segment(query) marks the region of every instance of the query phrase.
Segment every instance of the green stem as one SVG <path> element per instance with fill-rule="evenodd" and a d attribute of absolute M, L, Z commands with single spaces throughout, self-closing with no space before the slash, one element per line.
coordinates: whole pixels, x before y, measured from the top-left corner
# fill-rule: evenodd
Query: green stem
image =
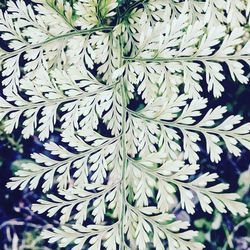
<path fill-rule="evenodd" d="M 229 136 L 237 138 L 239 140 L 243 139 L 242 136 L 244 135 L 237 134 L 232 131 L 234 130 L 221 130 L 216 128 L 218 127 L 202 127 L 204 126 L 199 127 L 199 123 L 195 124 L 190 124 L 192 125 L 179 123 L 176 121 L 165 121 L 158 118 L 151 118 L 147 117 L 141 113 L 128 109 L 127 110 L 129 114 L 142 119 L 147 122 L 152 122 L 159 125 L 175 128 L 179 129 L 181 131 L 186 130 L 198 132 L 203 133 L 201 134 L 210 133 L 215 134 L 221 136 L 223 139 L 223 136 Z"/>
<path fill-rule="evenodd" d="M 120 245 L 119 250 L 124 250 L 125 248 L 125 244 L 124 225 L 124 221 L 126 209 L 126 180 L 125 182 L 126 176 L 127 161 L 126 140 L 126 117 L 127 113 L 126 106 L 126 91 L 124 83 L 124 81 L 121 81 L 121 85 L 122 105 L 122 136 L 121 140 L 122 156 L 122 173 L 121 190 L 122 202 L 121 206 L 120 221 Z M 124 61 L 122 58 L 123 52 L 121 37 L 119 38 L 120 48 L 120 67 L 123 65 Z"/>
<path fill-rule="evenodd" d="M 89 34 L 98 31 L 111 30 L 115 27 L 111 26 L 101 26 L 103 27 L 99 27 L 87 30 L 75 31 L 69 32 L 65 34 L 57 36 L 52 37 L 45 41 L 37 44 L 31 44 L 24 47 L 18 50 L 11 52 L 7 53 L 4 55 L 0 56 L 0 61 L 2 61 L 12 57 L 18 54 L 20 54 L 28 50 L 33 49 L 38 47 L 42 47 L 44 45 L 52 42 L 56 40 L 60 40 L 66 38 L 76 36 L 87 34 Z"/>
<path fill-rule="evenodd" d="M 250 223 L 250 218 L 245 218 L 245 219 L 240 222 L 240 223 L 235 226 L 234 227 L 233 231 L 230 233 L 229 233 L 227 228 L 224 225 L 224 230 L 228 240 L 226 240 L 224 246 L 223 244 L 222 250 L 226 250 L 228 246 L 232 249 L 233 248 L 233 244 L 232 240 L 234 236 L 235 232 L 237 232 L 237 230 L 238 230 L 240 226 L 244 225 L 246 223 Z M 230 245 L 229 243 L 230 241 Z"/>
<path fill-rule="evenodd" d="M 122 19 L 129 13 L 133 10 L 140 5 L 142 5 L 148 0 L 144 0 L 142 1 L 138 1 L 129 6 L 128 8 L 121 17 Z"/>
<path fill-rule="evenodd" d="M 172 175 L 166 176 L 162 175 L 157 172 L 157 169 L 153 170 L 154 169 L 148 169 L 148 167 L 144 165 L 129 157 L 128 158 L 128 159 L 133 165 L 135 167 L 141 171 L 142 171 L 148 175 L 159 180 L 163 181 L 167 183 L 171 183 L 177 187 L 179 190 L 179 187 L 183 187 L 188 189 L 191 190 L 197 194 L 201 193 L 207 195 L 211 200 L 212 198 L 212 196 L 218 199 L 219 200 L 223 200 L 223 199 L 220 195 L 220 193 L 216 193 L 209 191 L 207 191 L 207 188 L 204 188 L 192 185 L 192 182 L 184 182 L 177 180 L 170 176 L 174 176 L 174 174 Z"/>
<path fill-rule="evenodd" d="M 250 58 L 250 56 L 248 55 L 239 55 L 235 54 L 237 55 L 219 56 L 214 55 L 208 56 L 199 56 L 185 57 L 179 56 L 168 58 L 156 57 L 148 58 L 136 57 L 138 56 L 132 57 L 123 57 L 124 60 L 131 62 L 159 62 L 166 63 L 170 62 L 189 61 L 199 61 L 203 62 L 210 61 L 221 61 L 221 62 L 229 60 L 249 60 Z"/>
<path fill-rule="evenodd" d="M 52 5 L 47 1 L 49 0 L 46 0 L 47 5 L 53 10 L 61 17 L 62 17 L 65 22 L 68 26 L 74 30 L 77 30 L 72 23 L 68 20 L 64 14 L 65 13 L 60 13 L 60 11 L 58 10 L 56 5 Z"/>
<path fill-rule="evenodd" d="M 53 100 L 48 99 L 44 98 L 44 101 L 40 102 L 34 103 L 27 101 L 25 102 L 27 103 L 21 106 L 16 106 L 12 105 L 11 107 L 3 108 L 1 109 L 0 107 L 0 112 L 8 112 L 6 113 L 13 112 L 19 110 L 23 110 L 23 112 L 28 109 L 41 108 L 46 107 L 44 106 L 58 105 L 58 106 L 63 103 L 68 102 L 79 100 L 83 99 L 85 97 L 89 97 L 91 96 L 100 94 L 103 90 L 104 91 L 111 89 L 113 85 L 105 86 L 104 84 L 104 86 L 100 88 L 96 91 L 88 92 L 83 92 L 80 94 L 74 96 L 70 96 L 60 95 L 62 96 Z"/>

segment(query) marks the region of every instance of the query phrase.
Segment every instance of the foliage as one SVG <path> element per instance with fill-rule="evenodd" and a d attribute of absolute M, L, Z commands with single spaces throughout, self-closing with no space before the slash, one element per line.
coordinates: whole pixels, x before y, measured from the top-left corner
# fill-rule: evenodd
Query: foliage
<path fill-rule="evenodd" d="M 246 205 L 238 201 L 239 195 L 226 191 L 230 185 L 220 182 L 218 174 L 209 172 L 201 173 L 199 162 L 201 144 L 205 144 L 207 153 L 213 163 L 218 163 L 225 148 L 234 156 L 240 156 L 242 145 L 250 150 L 249 123 L 243 124 L 241 115 L 227 115 L 224 106 L 209 107 L 209 99 L 203 98 L 208 90 L 217 99 L 224 93 L 225 75 L 227 70 L 233 80 L 247 85 L 248 79 L 250 45 L 248 28 L 250 3 L 229 0 L 185 1 L 144 1 L 86 0 L 73 1 L 53 0 L 35 0 L 30 5 L 22 0 L 8 1 L 8 9 L 0 12 L 1 49 L 0 58 L 2 69 L 2 96 L 0 100 L 0 118 L 4 123 L 6 134 L 21 127 L 23 138 L 38 135 L 48 153 L 43 154 L 36 152 L 31 155 L 33 162 L 24 163 L 7 185 L 10 189 L 41 188 L 47 197 L 39 199 L 32 209 L 38 213 L 46 213 L 50 217 L 60 215 L 61 226 L 44 231 L 41 235 L 51 243 L 60 241 L 60 247 L 73 246 L 73 250 L 85 248 L 92 249 L 144 249 L 148 248 L 194 250 L 203 249 L 203 245 L 195 240 L 196 232 L 188 229 L 189 223 L 177 219 L 173 212 L 176 197 L 180 200 L 181 208 L 194 215 L 197 199 L 203 212 L 212 213 L 215 207 L 221 214 L 229 211 L 234 215 L 247 215 Z M 53 141 L 52 134 L 60 134 L 60 143 Z"/>

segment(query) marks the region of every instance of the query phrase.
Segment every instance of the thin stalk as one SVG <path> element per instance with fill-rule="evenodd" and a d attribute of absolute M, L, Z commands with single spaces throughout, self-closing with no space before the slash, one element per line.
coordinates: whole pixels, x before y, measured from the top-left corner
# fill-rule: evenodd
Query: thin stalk
<path fill-rule="evenodd" d="M 129 6 L 128 8 L 121 17 L 122 19 L 129 13 L 133 10 L 140 5 L 142 5 L 148 0 L 144 0 L 142 1 L 138 1 Z"/>
<path fill-rule="evenodd" d="M 46 0 L 47 5 L 53 10 L 61 17 L 62 17 L 65 22 L 68 26 L 74 30 L 77 30 L 74 26 L 66 17 L 63 13 L 59 13 L 61 12 L 55 7 L 57 6 L 54 6 L 47 1 L 49 0 Z"/>
<path fill-rule="evenodd" d="M 103 27 L 99 27 L 87 30 L 75 31 L 69 32 L 65 34 L 57 36 L 52 37 L 45 41 L 37 44 L 31 44 L 24 47 L 15 51 L 11 52 L 6 52 L 6 54 L 1 56 L 0 57 L 0 61 L 6 60 L 7 59 L 18 54 L 20 54 L 28 50 L 33 49 L 38 47 L 42 47 L 44 45 L 52 42 L 56 40 L 59 40 L 70 37 L 82 35 L 92 33 L 97 31 L 112 30 L 113 28 L 113 26 L 101 26 Z"/>
<path fill-rule="evenodd" d="M 122 158 L 122 171 L 121 190 L 122 202 L 121 206 L 120 221 L 120 244 L 119 248 L 120 250 L 124 250 L 125 248 L 125 244 L 124 225 L 124 221 L 126 209 L 126 180 L 125 182 L 126 176 L 127 161 L 126 140 L 126 117 L 127 113 L 126 106 L 126 91 L 123 79 L 120 83 L 121 85 L 121 89 L 120 87 L 122 98 L 122 131 L 121 138 Z M 123 52 L 122 41 L 120 36 L 119 41 L 120 45 L 120 67 L 123 65 L 124 61 L 122 58 Z"/>
<path fill-rule="evenodd" d="M 38 103 L 34 103 L 27 101 L 26 102 L 27 104 L 20 106 L 13 106 L 1 109 L 0 107 L 0 112 L 7 112 L 7 113 L 19 110 L 23 110 L 24 111 L 29 109 L 38 108 L 42 108 L 46 106 L 55 105 L 57 104 L 58 106 L 63 103 L 68 102 L 80 100 L 84 98 L 85 97 L 89 97 L 91 96 L 100 94 L 103 91 L 109 90 L 114 86 L 112 85 L 108 85 L 110 86 L 105 86 L 100 88 L 96 91 L 88 92 L 84 92 L 80 94 L 73 96 L 66 96 L 62 95 L 62 96 L 63 97 L 52 100 L 51 100 L 44 98 L 44 101 Z"/>
<path fill-rule="evenodd" d="M 126 61 L 135 62 L 159 62 L 166 63 L 170 62 L 189 61 L 199 61 L 203 62 L 208 61 L 218 61 L 237 60 L 249 60 L 250 58 L 250 56 L 248 55 L 239 55 L 235 54 L 237 55 L 219 56 L 214 55 L 208 56 L 199 56 L 183 57 L 181 56 L 166 58 L 159 57 L 145 58 L 134 56 L 136 57 L 124 57 L 122 58 Z"/>
<path fill-rule="evenodd" d="M 186 124 L 182 124 L 175 121 L 166 121 L 155 118 L 151 118 L 147 117 L 141 113 L 128 109 L 127 108 L 128 113 L 136 117 L 143 119 L 143 120 L 148 122 L 152 122 L 156 124 L 170 127 L 180 129 L 181 131 L 184 130 L 188 130 L 202 133 L 202 134 L 206 133 L 210 133 L 218 135 L 222 137 L 225 136 L 230 136 L 235 137 L 239 139 L 242 139 L 240 135 L 239 134 L 235 134 L 233 131 L 229 130 L 220 130 L 215 127 L 207 128 L 209 127 L 199 127 L 198 124 L 190 125 Z"/>

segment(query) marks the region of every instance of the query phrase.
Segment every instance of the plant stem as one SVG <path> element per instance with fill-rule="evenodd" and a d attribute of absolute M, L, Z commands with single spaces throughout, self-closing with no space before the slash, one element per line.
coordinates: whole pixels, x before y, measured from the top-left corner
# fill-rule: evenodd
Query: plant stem
<path fill-rule="evenodd" d="M 140 5 L 142 5 L 147 1 L 145 0 L 141 1 L 139 1 L 134 3 L 128 7 L 128 8 L 121 17 L 122 19 L 129 13 L 133 10 Z"/>
<path fill-rule="evenodd" d="M 82 98 L 89 97 L 95 95 L 97 95 L 104 91 L 109 90 L 111 89 L 113 85 L 105 86 L 104 84 L 104 86 L 99 88 L 97 91 L 87 92 L 83 92 L 77 95 L 73 96 L 60 95 L 62 96 L 55 99 L 48 99 L 44 98 L 44 101 L 39 102 L 35 103 L 27 101 L 25 102 L 27 103 L 21 106 L 17 106 L 11 105 L 10 107 L 0 108 L 0 112 L 11 112 L 19 110 L 23 110 L 23 112 L 26 110 L 36 108 L 42 108 L 46 106 L 56 105 L 60 106 L 59 105 L 66 102 L 69 102 L 84 99 Z M 0 130 L 1 132 L 1 127 Z"/>
<path fill-rule="evenodd" d="M 221 137 L 225 136 L 229 136 L 234 137 L 239 139 L 243 139 L 242 138 L 240 134 L 236 134 L 233 130 L 221 130 L 216 127 L 209 127 L 199 126 L 199 124 L 200 123 L 188 125 L 190 124 L 185 124 L 179 123 L 175 121 L 165 121 L 158 118 L 151 118 L 147 117 L 140 112 L 132 111 L 134 110 L 127 109 L 127 110 L 129 114 L 142 119 L 145 121 L 152 122 L 156 124 L 170 127 L 179 129 L 180 131 L 184 130 L 188 130 L 203 133 L 201 134 L 208 133 L 215 134 L 221 136 Z"/>
<path fill-rule="evenodd" d="M 113 26 L 101 26 L 103 27 L 99 27 L 87 30 L 72 31 L 62 35 L 56 36 L 49 38 L 49 39 L 37 44 L 30 44 L 22 48 L 12 52 L 7 53 L 1 56 L 0 57 L 0 61 L 6 60 L 7 59 L 18 54 L 20 55 L 22 53 L 28 50 L 33 49 L 38 47 L 42 47 L 44 45 L 52 42 L 56 40 L 60 40 L 69 37 L 77 36 L 92 33 L 97 31 L 112 30 L 113 28 Z"/>
<path fill-rule="evenodd" d="M 188 61 L 199 61 L 203 62 L 208 61 L 220 61 L 222 62 L 228 60 L 249 60 L 250 58 L 250 56 L 248 55 L 239 55 L 235 54 L 237 55 L 219 56 L 214 55 L 206 56 L 196 56 L 188 57 L 180 56 L 165 58 L 159 57 L 145 58 L 134 56 L 136 57 L 123 57 L 124 60 L 132 62 L 149 62 L 166 63 L 171 62 Z"/>
<path fill-rule="evenodd" d="M 124 250 L 125 248 L 125 244 L 124 225 L 124 221 L 126 209 L 126 180 L 125 182 L 126 176 L 127 161 L 126 140 L 126 117 L 127 113 L 126 104 L 126 89 L 124 84 L 124 80 L 123 79 L 120 83 L 121 85 L 121 89 L 120 87 L 122 98 L 122 136 L 121 140 L 122 156 L 122 171 L 121 190 L 122 202 L 121 206 L 120 221 L 120 244 L 119 248 L 120 250 Z M 121 68 L 124 62 L 123 57 L 123 49 L 121 37 L 119 37 L 120 55 L 120 66 Z"/>
<path fill-rule="evenodd" d="M 64 14 L 65 13 L 60 13 L 60 12 L 56 7 L 56 5 L 53 6 L 53 4 L 51 4 L 47 1 L 49 0 L 46 0 L 46 4 L 53 10 L 61 17 L 62 17 L 65 22 L 68 26 L 74 30 L 76 30 L 76 29 L 72 23 L 68 20 Z"/>

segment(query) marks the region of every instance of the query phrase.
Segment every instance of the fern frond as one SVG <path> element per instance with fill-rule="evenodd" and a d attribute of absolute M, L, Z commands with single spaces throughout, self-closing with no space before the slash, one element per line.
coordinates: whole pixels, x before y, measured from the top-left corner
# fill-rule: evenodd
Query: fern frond
<path fill-rule="evenodd" d="M 93 246 L 89 246 L 89 250 L 100 249 L 102 244 L 104 245 L 106 249 L 111 250 L 116 250 L 116 244 L 119 240 L 118 229 L 118 223 L 109 226 L 97 225 L 91 225 L 87 227 L 82 226 L 78 224 L 74 226 L 74 229 L 63 225 L 61 229 L 53 229 L 53 231 L 46 230 L 42 234 L 43 238 L 49 239 L 49 243 L 60 242 L 60 247 L 67 247 L 70 243 L 74 243 L 76 246 L 71 249 L 74 250 L 78 250 L 82 249 L 85 244 L 88 243 Z"/>
<path fill-rule="evenodd" d="M 89 216 L 88 211 L 88 207 L 90 207 L 92 211 L 91 213 L 94 217 L 94 221 L 97 225 L 104 221 L 104 216 L 107 208 L 114 208 L 119 211 L 119 202 L 120 200 L 119 195 L 120 195 L 118 187 L 119 187 L 119 182 L 112 185 L 99 185 L 91 187 L 91 185 L 85 187 L 85 189 L 76 188 L 72 188 L 65 190 L 59 192 L 59 195 L 63 196 L 63 200 L 54 195 L 48 195 L 47 197 L 51 201 L 43 200 L 38 200 L 39 203 L 33 205 L 32 210 L 41 214 L 42 213 L 47 212 L 48 216 L 51 217 L 58 213 L 60 211 L 62 215 L 60 218 L 60 222 L 64 224 L 69 221 L 70 217 L 73 213 L 75 208 L 77 212 L 75 213 L 73 218 L 76 222 L 76 224 L 83 224 Z M 94 205 L 89 204 L 92 200 Z M 114 212 L 114 216 L 115 216 L 117 212 Z M 105 205 L 109 203 L 109 206 Z"/>
<path fill-rule="evenodd" d="M 111 152 L 115 152 L 114 148 L 117 146 L 119 136 L 115 138 L 109 139 L 97 146 L 91 146 L 87 144 L 82 140 L 76 141 L 80 144 L 78 148 L 80 151 L 76 153 L 71 153 L 63 147 L 59 146 L 52 142 L 45 145 L 45 148 L 50 151 L 52 155 L 56 155 L 62 160 L 56 160 L 45 155 L 35 153 L 30 156 L 38 163 L 26 163 L 21 166 L 22 169 L 17 171 L 15 177 L 12 177 L 7 185 L 8 188 L 14 189 L 18 187 L 22 190 L 27 186 L 31 189 L 36 189 L 39 183 L 43 178 L 42 188 L 45 193 L 52 188 L 55 178 L 59 189 L 64 189 L 68 187 L 71 181 L 70 168 L 72 166 L 79 170 L 75 173 L 75 177 L 81 177 L 80 181 L 84 181 L 88 182 L 88 175 L 92 172 L 91 178 L 92 182 L 99 183 L 103 183 L 107 175 L 107 166 L 108 158 L 106 158 Z M 89 163 L 91 166 L 88 173 L 85 169 Z"/>
<path fill-rule="evenodd" d="M 160 250 L 165 249 L 162 240 L 167 239 L 169 244 L 169 248 L 174 250 L 181 249 L 188 250 L 194 249 L 196 250 L 203 249 L 203 245 L 199 243 L 191 241 L 198 233 L 191 230 L 186 230 L 190 224 L 180 221 L 176 221 L 166 224 L 166 221 L 170 221 L 175 217 L 170 214 L 162 214 L 158 215 L 159 212 L 157 208 L 153 207 L 139 208 L 141 207 L 136 208 L 128 204 L 127 222 L 129 226 L 127 230 L 131 231 L 134 230 L 133 235 L 135 235 L 135 240 L 137 245 L 139 249 L 145 249 L 147 244 L 152 240 L 149 237 L 150 233 L 154 234 L 153 235 L 153 243 L 155 248 Z"/>
<path fill-rule="evenodd" d="M 37 134 L 40 141 L 46 140 L 44 153 L 36 152 L 32 154 L 33 161 L 23 164 L 6 186 L 11 189 L 41 189 L 46 195 L 31 207 L 35 211 L 59 219 L 60 225 L 48 228 L 41 235 L 51 243 L 58 242 L 60 248 L 100 250 L 104 249 L 113 250 L 118 249 L 199 250 L 205 247 L 194 240 L 198 233 L 188 229 L 190 223 L 180 220 L 172 212 L 177 203 L 190 214 L 195 213 L 195 207 L 198 203 L 204 212 L 212 213 L 215 208 L 223 214 L 228 210 L 234 215 L 244 216 L 247 212 L 246 206 L 240 202 L 238 194 L 226 192 L 230 185 L 219 182 L 219 175 L 200 170 L 200 151 L 204 144 L 212 162 L 217 163 L 221 160 L 221 153 L 226 149 L 235 156 L 240 156 L 242 145 L 250 150 L 249 123 L 244 124 L 240 115 L 226 115 L 226 108 L 219 105 L 211 109 L 208 100 L 203 98 L 204 82 L 208 91 L 213 91 L 214 97 L 220 97 L 224 90 L 225 72 L 228 70 L 233 81 L 247 84 L 250 59 L 249 29 L 246 24 L 249 20 L 249 5 L 243 0 L 235 1 L 227 0 L 185 1 L 165 0 L 130 1 L 102 0 L 78 0 L 70 2 L 61 0 L 36 0 L 28 4 L 24 0 L 8 1 L 7 11 L 0 11 L 1 50 L 0 55 L 2 86 L 0 101 L 0 119 L 4 124 L 5 131 L 11 133 L 21 127 L 24 140 Z"/>
<path fill-rule="evenodd" d="M 156 123 L 164 131 L 166 126 L 170 128 L 166 131 L 167 135 L 172 129 L 178 129 L 181 133 L 183 137 L 183 147 L 185 154 L 185 159 L 188 159 L 191 163 L 195 163 L 199 158 L 197 153 L 200 149 L 196 144 L 201 140 L 200 133 L 204 136 L 206 143 L 207 153 L 210 154 L 210 158 L 212 162 L 219 162 L 222 150 L 218 143 L 222 138 L 230 153 L 234 154 L 235 156 L 239 156 L 240 151 L 238 143 L 240 143 L 249 149 L 250 147 L 250 139 L 249 135 L 250 127 L 248 123 L 235 128 L 235 125 L 238 125 L 242 119 L 242 117 L 238 115 L 234 116 L 230 116 L 223 121 L 222 123 L 218 124 L 218 120 L 221 120 L 227 108 L 219 106 L 214 109 L 210 109 L 199 122 L 195 120 L 201 116 L 201 110 L 206 107 L 207 99 L 193 99 L 189 105 L 186 104 L 187 96 L 183 95 L 177 96 L 173 95 L 173 97 L 167 102 L 164 97 L 160 97 L 151 104 L 148 104 L 141 112 L 136 112 L 129 110 L 132 119 L 136 124 L 136 119 L 132 118 L 134 116 L 141 118 L 147 124 Z M 171 141 L 174 135 L 172 131 L 172 135 L 168 136 Z M 152 134 L 159 133 L 156 128 Z M 182 112 L 178 117 L 178 112 Z M 180 140 L 177 136 L 174 138 Z"/>
<path fill-rule="evenodd" d="M 199 201 L 202 209 L 205 212 L 212 213 L 213 209 L 209 204 L 213 203 L 216 208 L 222 213 L 226 212 L 226 208 L 235 215 L 238 213 L 243 216 L 247 213 L 246 205 L 234 200 L 239 198 L 238 194 L 226 193 L 222 193 L 229 188 L 229 185 L 223 183 L 210 185 L 218 178 L 218 174 L 205 173 L 197 177 L 197 178 L 189 182 L 190 176 L 194 175 L 199 168 L 199 165 L 185 165 L 183 161 L 171 161 L 171 160 L 164 162 L 160 167 L 156 168 L 152 166 L 153 161 L 141 160 L 137 161 L 130 159 L 132 166 L 130 166 L 130 171 L 134 171 L 133 166 L 144 172 L 150 176 L 157 179 L 154 185 L 158 188 L 157 198 L 159 201 L 159 206 L 163 203 L 169 206 L 175 202 L 171 198 L 167 199 L 166 197 L 174 193 L 175 189 L 172 185 L 176 186 L 179 189 L 181 205 L 188 213 L 194 214 L 195 203 L 191 200 L 194 198 L 193 193 L 197 195 Z M 136 203 L 138 200 L 135 194 Z M 167 209 L 167 207 L 165 207 L 163 211 Z M 150 195 L 147 194 L 146 198 Z M 134 174 L 138 177 L 138 175 Z"/>
<path fill-rule="evenodd" d="M 213 91 L 215 97 L 220 97 L 225 88 L 221 83 L 226 77 L 221 73 L 223 70 L 221 63 L 226 63 L 229 70 L 234 81 L 238 81 L 244 84 L 248 83 L 248 78 L 244 75 L 243 64 L 239 61 L 243 61 L 249 65 L 249 43 L 244 42 L 243 37 L 246 32 L 242 27 L 234 28 L 231 33 L 227 34 L 224 26 L 219 26 L 208 29 L 204 26 L 203 22 L 198 21 L 193 24 L 188 24 L 188 15 L 180 15 L 178 19 L 174 19 L 170 25 L 167 20 L 152 27 L 146 20 L 143 27 L 140 27 L 146 31 L 139 34 L 138 41 L 138 49 L 135 54 L 130 57 L 123 58 L 128 61 L 124 70 L 131 71 L 126 74 L 132 74 L 134 71 L 138 77 L 137 83 L 143 91 L 150 89 L 146 84 L 150 83 L 155 86 L 161 78 L 165 79 L 163 72 L 167 69 L 172 75 L 182 73 L 182 78 L 181 83 L 184 83 L 184 91 L 191 97 L 199 97 L 199 93 L 202 89 L 199 82 L 202 80 L 203 68 L 205 66 L 206 80 L 209 91 Z M 146 76 L 153 73 L 151 68 L 154 68 L 154 78 Z M 152 96 L 143 96 L 147 101 L 153 98 Z M 220 42 L 223 37 L 223 43 Z M 157 88 L 155 91 L 157 95 Z"/>
<path fill-rule="evenodd" d="M 79 129 L 79 117 L 84 114 L 86 116 L 80 122 L 81 127 L 85 125 L 89 120 L 89 115 L 95 120 L 92 123 L 94 129 L 98 114 L 100 117 L 104 110 L 108 109 L 110 105 L 108 102 L 109 98 L 104 99 L 100 96 L 104 91 L 111 99 L 112 86 L 105 86 L 95 79 L 90 72 L 81 70 L 77 67 L 71 67 L 66 71 L 56 69 L 50 72 L 50 76 L 42 67 L 34 78 L 32 75 L 20 80 L 20 90 L 26 94 L 27 100 L 17 92 L 9 88 L 5 88 L 4 93 L 7 102 L 2 97 L 0 100 L 0 106 L 2 113 L 1 118 L 8 117 L 5 123 L 6 132 L 11 133 L 13 129 L 18 127 L 21 115 L 27 118 L 23 123 L 24 127 L 23 132 L 24 139 L 34 134 L 36 128 L 39 132 L 39 138 L 42 140 L 48 138 L 49 134 L 54 131 L 54 126 L 56 122 L 56 116 L 59 112 L 62 123 L 62 128 L 74 128 Z M 82 114 L 83 107 L 87 105 L 89 109 L 89 114 L 85 111 Z M 37 116 L 42 115 L 38 122 Z M 100 107 L 103 102 L 103 108 Z M 93 117 L 96 112 L 96 118 Z M 97 103 L 99 104 L 97 108 Z"/>
<path fill-rule="evenodd" d="M 34 76 L 36 70 L 38 71 L 42 68 L 49 69 L 53 67 L 61 67 L 67 63 L 67 60 L 72 60 L 70 54 L 65 55 L 64 51 L 71 38 L 74 40 L 76 36 L 88 35 L 99 30 L 109 30 L 109 27 L 96 27 L 92 29 L 78 30 L 73 25 L 72 14 L 72 10 L 67 2 L 64 6 L 62 1 L 57 2 L 53 1 L 45 2 L 44 1 L 35 6 L 35 10 L 30 5 L 26 5 L 24 1 L 19 0 L 16 2 L 8 1 L 8 8 L 4 15 L 2 11 L 0 13 L 0 31 L 4 33 L 0 36 L 4 41 L 8 42 L 8 47 L 13 51 L 7 51 L 0 57 L 0 61 L 3 66 L 2 76 L 5 77 L 3 84 L 13 89 L 19 85 L 20 72 L 19 63 L 22 58 L 26 60 L 24 67 L 26 72 L 33 71 Z M 91 65 L 91 60 L 88 55 L 84 56 Z M 86 50 L 91 51 L 90 46 L 86 45 Z"/>

